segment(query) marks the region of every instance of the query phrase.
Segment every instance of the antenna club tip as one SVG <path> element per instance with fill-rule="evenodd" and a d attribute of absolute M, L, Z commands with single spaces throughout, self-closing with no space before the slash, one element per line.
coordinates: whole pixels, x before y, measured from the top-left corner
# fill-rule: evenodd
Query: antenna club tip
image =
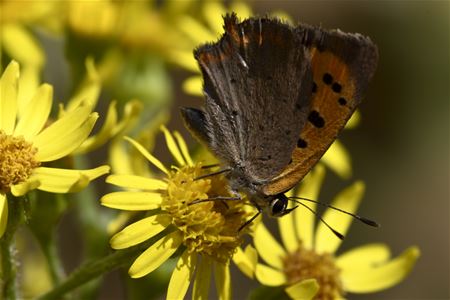
<path fill-rule="evenodd" d="M 345 239 L 344 238 L 344 235 L 337 231 L 331 228 L 330 228 L 335 235 L 341 240 Z"/>
<path fill-rule="evenodd" d="M 381 225 L 375 221 L 365 218 L 361 217 L 361 221 L 370 226 L 378 228 L 382 226 Z"/>

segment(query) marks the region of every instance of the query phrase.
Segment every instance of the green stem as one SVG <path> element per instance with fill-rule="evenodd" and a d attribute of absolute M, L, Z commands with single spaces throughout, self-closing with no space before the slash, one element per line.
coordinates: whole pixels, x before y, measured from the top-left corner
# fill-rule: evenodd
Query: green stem
<path fill-rule="evenodd" d="M 69 275 L 66 280 L 47 293 L 39 297 L 38 300 L 62 299 L 65 294 L 93 279 L 105 273 L 113 270 L 122 266 L 127 265 L 139 254 L 161 237 L 161 235 L 159 235 L 142 244 L 115 252 L 101 259 L 91 262 L 86 263 Z"/>
<path fill-rule="evenodd" d="M 52 238 L 45 242 L 46 243 L 41 243 L 41 246 L 46 257 L 49 265 L 49 270 L 53 285 L 56 285 L 60 283 L 63 277 L 64 278 L 65 277 L 64 270 L 62 263 L 58 254 L 58 253 L 54 238 Z"/>
<path fill-rule="evenodd" d="M 14 255 L 15 250 L 14 237 L 16 231 L 22 220 L 23 210 L 23 198 L 16 198 L 9 195 L 7 196 L 8 206 L 8 221 L 6 230 L 3 236 L 0 240 L 0 250 L 2 269 L 2 298 L 5 299 L 12 300 L 17 299 L 17 284 L 16 280 L 17 264 Z"/>

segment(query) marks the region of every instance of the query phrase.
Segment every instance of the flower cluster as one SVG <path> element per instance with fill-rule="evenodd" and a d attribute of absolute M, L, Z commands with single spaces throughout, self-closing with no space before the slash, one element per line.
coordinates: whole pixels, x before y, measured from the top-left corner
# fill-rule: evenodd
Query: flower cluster
<path fill-rule="evenodd" d="M 71 154 L 84 142 L 90 133 L 98 117 L 97 113 L 92 112 L 92 106 L 88 103 L 82 103 L 71 112 L 56 120 L 48 120 L 52 104 L 53 89 L 50 85 L 44 84 L 38 87 L 31 98 L 18 98 L 19 90 L 19 64 L 13 60 L 7 67 L 0 80 L 0 89 L 1 93 L 0 104 L 0 149 L 2 154 L 0 158 L 0 236 L 4 233 L 7 224 L 8 210 L 7 194 L 22 196 L 34 189 L 57 193 L 65 193 L 78 191 L 87 186 L 91 180 L 109 172 L 109 166 L 104 166 L 87 170 L 75 170 L 47 167 L 43 164 L 60 159 Z"/>
<path fill-rule="evenodd" d="M 207 296 L 210 269 L 212 265 L 226 278 L 230 277 L 228 268 L 229 262 L 237 248 L 242 242 L 242 236 L 248 229 L 239 232 L 239 228 L 244 224 L 249 215 L 242 201 L 229 201 L 213 200 L 219 197 L 230 197 L 227 182 L 223 175 L 213 176 L 197 179 L 211 171 L 203 166 L 201 162 L 194 163 L 180 134 L 176 132 L 172 134 L 162 126 L 168 148 L 178 165 L 168 168 L 137 142 L 129 138 L 126 139 L 155 167 L 164 175 L 164 179 L 143 177 L 135 175 L 110 175 L 105 181 L 126 189 L 126 191 L 114 192 L 102 197 L 101 202 L 104 206 L 129 211 L 148 211 L 144 218 L 126 227 L 111 238 L 111 246 L 115 249 L 127 248 L 143 242 L 158 235 L 158 240 L 138 257 L 130 268 L 129 275 L 135 278 L 145 276 L 160 266 L 181 247 L 183 250 L 170 281 L 167 298 L 176 299 L 184 297 L 195 270 L 197 275 L 194 281 L 194 294 Z M 216 283 L 222 296 L 230 293 L 230 281 L 216 278 Z"/>

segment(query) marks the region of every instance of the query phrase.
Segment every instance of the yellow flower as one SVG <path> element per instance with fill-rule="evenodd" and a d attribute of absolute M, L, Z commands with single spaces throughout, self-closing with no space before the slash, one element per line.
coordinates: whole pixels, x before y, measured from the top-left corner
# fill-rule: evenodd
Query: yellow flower
<path fill-rule="evenodd" d="M 96 134 L 88 137 L 72 154 L 82 154 L 90 152 L 98 148 L 114 138 L 120 135 L 136 122 L 143 108 L 142 102 L 136 100 L 131 100 L 126 103 L 121 114 L 121 118 L 118 117 L 119 113 L 117 109 L 117 101 L 110 101 L 105 118 L 101 127 Z M 59 115 L 63 116 L 69 112 L 71 112 L 85 102 L 89 103 L 93 108 L 97 105 L 101 90 L 101 79 L 92 58 L 88 57 L 85 62 L 87 71 L 87 74 L 77 91 L 69 100 L 66 107 L 60 107 Z"/>
<path fill-rule="evenodd" d="M 219 296 L 224 299 L 230 299 L 230 284 L 229 261 L 242 241 L 238 231 L 249 215 L 244 208 L 244 201 L 209 201 L 197 203 L 197 201 L 221 196 L 230 197 L 226 179 L 221 175 L 195 180 L 199 176 L 211 173 L 209 168 L 203 168 L 201 163 L 193 163 L 184 140 L 177 131 L 172 135 L 166 128 L 162 126 L 168 148 L 178 165 L 169 169 L 137 142 L 127 137 L 127 139 L 150 163 L 164 174 L 164 179 L 152 178 L 135 175 L 110 175 L 106 181 L 126 189 L 127 191 L 113 192 L 102 197 L 101 202 L 104 206 L 127 211 L 148 211 L 146 217 L 126 227 L 111 238 L 111 246 L 115 249 L 127 248 L 138 244 L 158 235 L 160 238 L 137 258 L 129 269 L 130 276 L 134 278 L 145 276 L 160 266 L 181 247 L 183 250 L 170 280 L 167 296 L 168 299 L 180 299 L 184 297 L 190 284 L 194 279 L 193 298 L 207 298 L 211 269 L 214 265 L 216 284 Z M 196 279 L 192 277 L 196 268 Z M 241 234 L 249 230 L 245 228 Z"/>
<path fill-rule="evenodd" d="M 66 1 L 64 6 L 67 17 L 67 28 L 79 36 L 86 37 L 116 40 L 118 45 L 135 49 L 147 49 L 155 50 L 163 55 L 167 49 L 178 43 L 186 45 L 185 40 L 173 26 L 173 20 L 177 18 L 184 13 L 194 5 L 194 1 L 169 1 L 165 2 L 161 5 L 144 1 L 126 1 L 120 2 L 108 0 L 103 0 L 99 1 Z"/>
<path fill-rule="evenodd" d="M 98 117 L 97 113 L 92 113 L 90 105 L 81 105 L 63 117 L 50 124 L 48 119 L 52 104 L 52 86 L 43 83 L 37 90 L 31 98 L 18 97 L 21 91 L 18 91 L 20 77 L 18 62 L 12 61 L 7 67 L 0 80 L 0 219 L 0 236 L 3 235 L 6 226 L 8 210 L 6 198 L 8 192 L 15 196 L 21 196 L 34 189 L 57 193 L 64 193 L 78 191 L 88 185 L 90 181 L 108 172 L 110 167 L 104 166 L 88 170 L 71 170 L 46 167 L 41 166 L 45 163 L 57 160 L 70 154 L 88 137 Z M 26 83 L 19 86 L 28 86 Z"/>
<path fill-rule="evenodd" d="M 258 281 L 267 286 L 284 286 L 287 293 L 293 299 L 310 299 L 314 296 L 318 299 L 329 299 L 342 298 L 346 292 L 353 293 L 367 293 L 379 291 L 395 285 L 405 278 L 413 267 L 420 253 L 417 247 L 410 247 L 397 257 L 390 260 L 390 251 L 386 245 L 377 243 L 361 246 L 339 255 L 335 254 L 342 242 L 323 223 L 319 223 L 314 231 L 314 215 L 304 206 L 300 206 L 291 213 L 279 219 L 279 228 L 283 246 L 274 239 L 264 225 L 260 224 L 255 230 L 254 243 L 257 252 L 266 264 L 257 263 L 253 270 Z M 360 182 L 355 182 L 336 196 L 332 205 L 353 213 L 357 208 L 364 192 L 364 184 Z M 316 200 L 325 172 L 323 167 L 318 166 L 306 177 L 297 195 Z M 345 235 L 352 221 L 352 217 L 328 208 L 323 215 L 323 219 L 339 232 Z M 252 275 L 249 269 L 250 264 L 242 264 L 250 259 L 241 250 L 234 259 L 238 266 L 244 266 L 245 273 Z M 315 278 L 319 287 L 316 295 L 310 279 Z M 314 209 L 316 205 L 306 202 L 307 207 Z"/>

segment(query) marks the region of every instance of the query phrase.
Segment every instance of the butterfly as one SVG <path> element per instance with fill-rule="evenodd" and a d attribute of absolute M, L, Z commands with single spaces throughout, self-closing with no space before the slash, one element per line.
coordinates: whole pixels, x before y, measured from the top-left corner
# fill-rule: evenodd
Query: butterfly
<path fill-rule="evenodd" d="M 275 18 L 250 18 L 240 22 L 235 13 L 224 16 L 224 35 L 216 42 L 203 45 L 194 50 L 194 56 L 200 67 L 204 82 L 203 90 L 206 102 L 204 109 L 182 108 L 181 114 L 189 131 L 209 148 L 227 167 L 220 172 L 226 171 L 230 184 L 231 191 L 244 193 L 259 211 L 266 209 L 270 216 L 282 216 L 290 211 L 285 193 L 297 184 L 319 160 L 342 130 L 360 102 L 376 69 L 378 58 L 378 48 L 369 38 L 359 34 L 345 33 L 339 30 L 328 30 L 304 24 L 293 27 Z"/>

